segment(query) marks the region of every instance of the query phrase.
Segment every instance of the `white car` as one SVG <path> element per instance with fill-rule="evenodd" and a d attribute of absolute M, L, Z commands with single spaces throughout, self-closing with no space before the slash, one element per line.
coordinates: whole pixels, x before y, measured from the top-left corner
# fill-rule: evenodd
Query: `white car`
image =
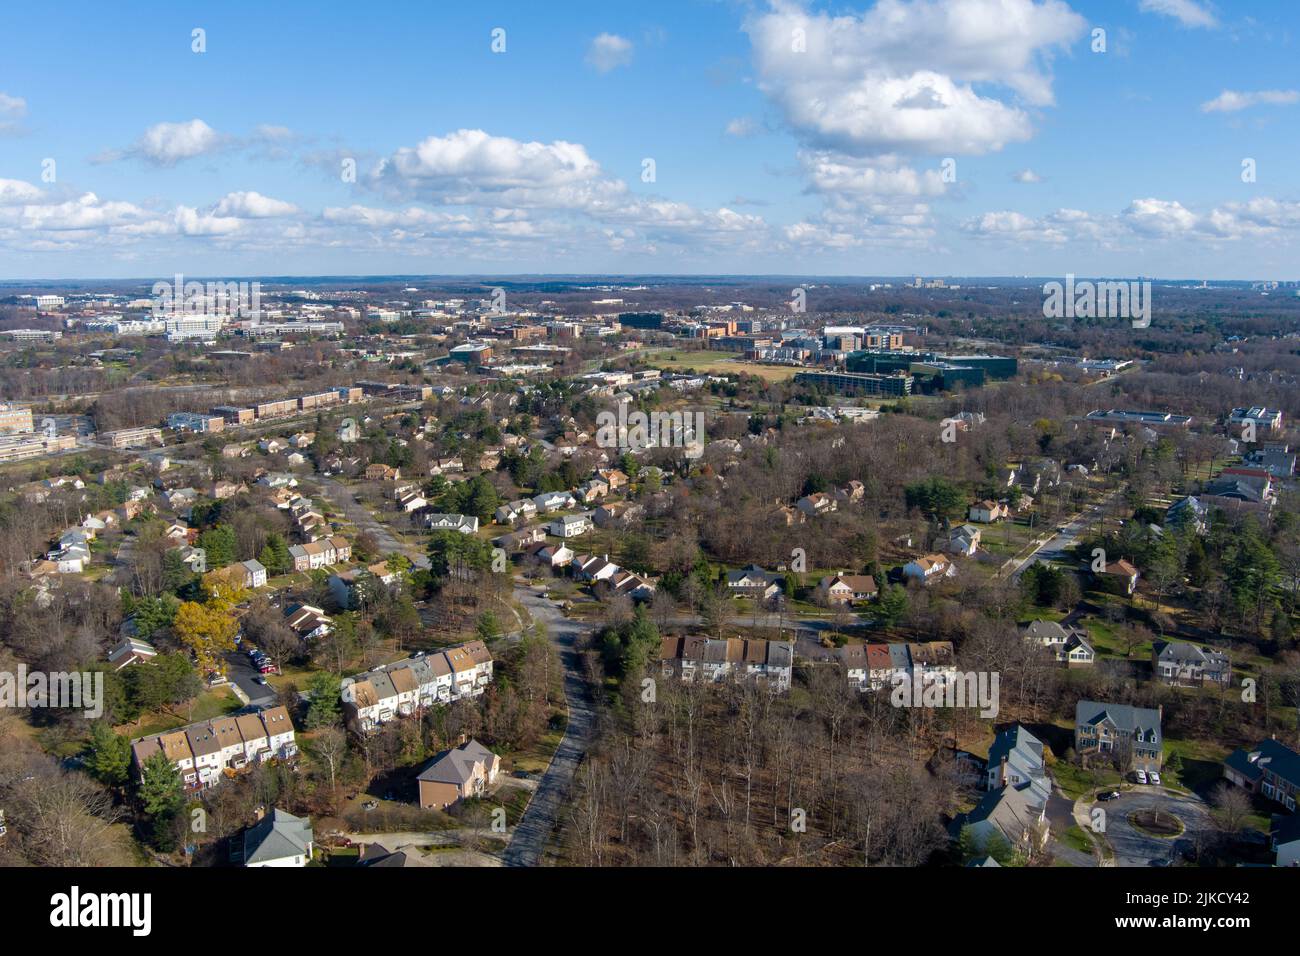
<path fill-rule="evenodd" d="M 1134 775 L 1135 779 L 1138 784 L 1146 784 L 1148 780 L 1146 772 L 1142 770 L 1135 770 Z"/>
<path fill-rule="evenodd" d="M 1147 775 L 1149 783 L 1155 785 L 1159 785 L 1161 781 L 1159 773 L 1155 771 L 1149 771 Z"/>

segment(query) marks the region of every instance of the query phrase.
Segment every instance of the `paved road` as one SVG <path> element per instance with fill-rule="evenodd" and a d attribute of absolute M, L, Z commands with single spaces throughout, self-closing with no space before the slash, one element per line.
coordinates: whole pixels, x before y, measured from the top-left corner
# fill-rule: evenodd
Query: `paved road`
<path fill-rule="evenodd" d="M 556 605 L 545 597 L 545 588 L 528 588 L 520 586 L 515 589 L 515 599 L 529 611 L 533 618 L 546 626 L 551 640 L 558 647 L 564 672 L 563 685 L 569 713 L 565 734 L 527 809 L 516 827 L 502 861 L 508 866 L 537 866 L 541 861 L 546 847 L 554 831 L 559 813 L 569 794 L 575 773 L 589 746 L 594 722 L 593 711 L 576 644 L 578 638 L 591 631 L 590 627 L 564 617 Z"/>
<path fill-rule="evenodd" d="M 1193 795 L 1184 795 L 1153 786 L 1138 786 L 1114 800 L 1097 805 L 1107 809 L 1105 837 L 1115 851 L 1115 865 L 1123 867 L 1145 867 L 1170 863 L 1178 852 L 1191 846 L 1195 833 L 1209 829 L 1211 822 L 1205 802 Z M 1133 828 L 1128 819 L 1129 815 L 1138 810 L 1156 808 L 1173 814 L 1183 823 L 1185 830 L 1178 838 L 1167 839 L 1151 836 Z"/>
<path fill-rule="evenodd" d="M 1017 561 L 1011 575 L 1012 580 L 1017 580 L 1029 566 L 1037 562 L 1060 561 L 1074 561 L 1068 552 L 1078 544 L 1079 539 L 1093 523 L 1101 512 L 1108 507 L 1117 492 L 1111 492 L 1105 498 L 1074 517 L 1061 527 L 1060 531 L 1040 543 L 1036 549 L 1024 558 Z"/>
<path fill-rule="evenodd" d="M 389 529 L 380 523 L 367 508 L 357 500 L 351 488 L 329 476 L 314 474 L 309 479 L 316 482 L 327 492 L 331 502 L 341 510 L 358 529 L 368 532 L 378 543 L 383 554 L 397 552 L 406 555 L 417 567 L 426 569 L 430 566 L 428 557 L 424 552 L 398 541 Z"/>

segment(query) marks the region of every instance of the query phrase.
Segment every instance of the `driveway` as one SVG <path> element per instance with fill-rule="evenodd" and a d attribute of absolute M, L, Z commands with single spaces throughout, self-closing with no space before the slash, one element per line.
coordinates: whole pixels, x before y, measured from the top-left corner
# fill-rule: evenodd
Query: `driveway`
<path fill-rule="evenodd" d="M 1105 838 L 1115 850 L 1115 866 L 1146 867 L 1158 864 L 1152 861 L 1173 862 L 1178 852 L 1191 847 L 1195 834 L 1208 830 L 1212 825 L 1206 805 L 1199 797 L 1177 793 L 1160 787 L 1139 785 L 1110 802 L 1095 804 L 1106 810 Z M 1176 816 L 1186 829 L 1176 838 L 1154 837 L 1134 828 L 1128 817 L 1137 810 L 1158 809 Z"/>
<path fill-rule="evenodd" d="M 572 786 L 574 776 L 589 746 L 594 720 L 591 702 L 576 644 L 579 638 L 593 629 L 588 626 L 566 618 L 554 603 L 545 597 L 545 589 L 519 587 L 514 592 L 515 599 L 527 609 L 534 619 L 545 625 L 551 640 L 558 648 L 564 672 L 563 685 L 568 711 L 568 720 L 565 734 L 514 832 L 503 857 L 506 866 L 535 866 L 539 864 Z"/>

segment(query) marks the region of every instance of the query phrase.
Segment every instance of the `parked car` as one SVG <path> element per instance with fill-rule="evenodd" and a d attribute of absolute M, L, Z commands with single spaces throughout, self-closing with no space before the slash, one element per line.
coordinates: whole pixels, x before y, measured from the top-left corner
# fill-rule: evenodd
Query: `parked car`
<path fill-rule="evenodd" d="M 267 681 L 265 677 L 260 674 L 254 677 L 253 679 L 256 684 L 264 686 L 267 685 Z"/>
<path fill-rule="evenodd" d="M 1097 801 L 1105 802 L 1117 799 L 1120 795 L 1118 791 L 1114 790 L 1102 792 L 1097 795 Z"/>
<path fill-rule="evenodd" d="M 266 662 L 260 666 L 259 673 L 263 675 L 272 674 L 279 674 L 279 666 L 271 662 Z"/>
<path fill-rule="evenodd" d="M 1145 770 L 1136 770 L 1134 773 L 1134 778 L 1137 784 L 1146 784 L 1148 780 Z"/>
<path fill-rule="evenodd" d="M 1149 782 L 1154 785 L 1159 785 L 1161 782 L 1160 774 L 1156 771 L 1149 771 L 1147 775 Z"/>

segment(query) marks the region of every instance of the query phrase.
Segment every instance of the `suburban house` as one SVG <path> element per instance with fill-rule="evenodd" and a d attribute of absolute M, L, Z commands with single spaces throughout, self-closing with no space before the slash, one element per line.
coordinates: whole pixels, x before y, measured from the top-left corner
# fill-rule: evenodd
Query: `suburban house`
<path fill-rule="evenodd" d="M 1189 526 L 1199 535 L 1203 535 L 1208 531 L 1210 522 L 1210 508 L 1196 497 L 1191 496 L 1182 498 L 1167 509 L 1165 519 L 1167 525 L 1173 527 Z"/>
<path fill-rule="evenodd" d="M 997 734 L 989 752 L 984 783 L 984 788 L 990 791 L 1011 787 L 1017 789 L 1029 789 L 1034 803 L 1046 803 L 1051 791 L 1051 781 L 1046 770 L 1043 743 L 1020 724 L 1016 725 Z"/>
<path fill-rule="evenodd" d="M 644 508 L 640 504 L 629 502 L 609 502 L 603 504 L 593 512 L 593 522 L 597 528 L 623 528 L 644 513 Z"/>
<path fill-rule="evenodd" d="M 427 507 L 428 502 L 418 490 L 413 489 L 400 492 L 395 499 L 398 508 L 405 513 L 410 514 Z"/>
<path fill-rule="evenodd" d="M 981 530 L 972 525 L 966 524 L 951 529 L 948 536 L 946 550 L 952 554 L 958 554 L 969 557 L 974 555 L 979 548 L 981 537 Z"/>
<path fill-rule="evenodd" d="M 590 514 L 578 514 L 576 515 L 564 515 L 554 521 L 550 525 L 550 533 L 565 539 L 583 535 L 593 528 Z"/>
<path fill-rule="evenodd" d="M 854 575 L 841 572 L 835 575 L 823 577 L 818 586 L 818 592 L 828 604 L 844 604 L 869 601 L 877 596 L 878 590 L 874 577 L 870 575 Z"/>
<path fill-rule="evenodd" d="M 1251 748 L 1238 748 L 1224 760 L 1224 775 L 1226 779 L 1254 794 L 1259 794 L 1282 805 L 1294 813 L 1300 795 L 1300 754 L 1275 739 L 1266 739 Z"/>
<path fill-rule="evenodd" d="M 959 836 L 962 829 L 967 829 L 977 846 L 986 847 L 990 838 L 1000 837 L 1015 851 L 1024 851 L 1041 848 L 1051 834 L 1045 818 L 1046 801 L 1035 804 L 1031 788 L 1018 789 L 1012 785 L 988 792 L 971 811 L 954 822 L 954 836 Z"/>
<path fill-rule="evenodd" d="M 801 498 L 796 504 L 797 508 L 807 516 L 812 517 L 832 512 L 837 510 L 837 501 L 830 495 L 823 492 L 817 492 Z"/>
<path fill-rule="evenodd" d="M 494 519 L 500 524 L 513 524 L 516 520 L 530 518 L 537 514 L 537 506 L 532 499 L 523 498 L 506 503 L 497 508 L 494 514 Z"/>
<path fill-rule="evenodd" d="M 766 601 L 782 592 L 782 579 L 777 575 L 768 573 L 758 565 L 752 565 L 740 570 L 727 572 L 725 576 L 727 590 L 730 595 L 737 598 L 748 597 L 760 601 Z"/>
<path fill-rule="evenodd" d="M 394 480 L 399 480 L 401 476 L 399 468 L 380 463 L 373 463 L 367 466 L 364 474 L 366 480 L 371 481 Z"/>
<path fill-rule="evenodd" d="M 539 562 L 544 564 L 553 569 L 567 567 L 574 561 L 575 553 L 565 545 L 544 545 L 533 551 Z"/>
<path fill-rule="evenodd" d="M 611 491 L 616 491 L 626 486 L 629 482 L 628 475 L 618 469 L 597 469 L 595 475 L 606 483 Z"/>
<path fill-rule="evenodd" d="M 594 582 L 610 578 L 621 570 L 617 564 L 609 560 L 608 555 L 601 556 L 584 554 L 578 554 L 571 561 L 571 572 L 575 578 L 589 582 Z"/>
<path fill-rule="evenodd" d="M 251 763 L 260 763 L 269 759 L 291 759 L 298 753 L 291 721 L 284 707 L 280 706 L 210 721 L 204 721 L 161 734 L 140 738 L 132 743 L 132 758 L 137 778 L 141 780 L 144 764 L 153 754 L 161 752 L 174 764 L 187 791 L 204 789 L 219 783 L 223 775 L 237 771 Z"/>
<path fill-rule="evenodd" d="M 240 563 L 243 573 L 243 587 L 250 589 L 254 589 L 267 585 L 267 569 L 259 561 L 252 559 Z"/>
<path fill-rule="evenodd" d="M 430 530 L 439 531 L 453 531 L 465 534 L 472 534 L 477 532 L 480 520 L 475 516 L 470 516 L 459 514 L 426 514 L 423 518 L 423 525 Z"/>
<path fill-rule="evenodd" d="M 607 583 L 615 594 L 625 594 L 637 600 L 649 599 L 655 592 L 656 588 L 653 582 L 627 570 L 619 570 L 613 577 L 609 578 Z"/>
<path fill-rule="evenodd" d="M 475 740 L 470 740 L 439 755 L 416 777 L 421 808 L 442 810 L 462 799 L 479 796 L 496 783 L 501 763 L 500 758 Z"/>
<path fill-rule="evenodd" d="M 1101 586 L 1117 593 L 1131 595 L 1135 592 L 1139 575 L 1137 568 L 1125 559 L 1111 562 L 1107 562 L 1104 568 L 1098 575 Z"/>
<path fill-rule="evenodd" d="M 1024 636 L 1026 640 L 1045 648 L 1053 653 L 1057 662 L 1065 664 L 1069 667 L 1088 666 L 1095 663 L 1096 655 L 1094 650 L 1087 641 L 1084 632 L 1076 628 L 1067 628 L 1055 621 L 1035 620 L 1026 629 Z"/>
<path fill-rule="evenodd" d="M 664 677 L 677 676 L 686 683 L 692 681 L 697 674 L 707 682 L 720 682 L 731 676 L 739 680 L 755 680 L 777 691 L 789 690 L 793 664 L 793 643 L 785 641 L 770 641 L 758 639 L 707 639 L 695 637 L 667 637 L 661 641 L 660 661 Z"/>
<path fill-rule="evenodd" d="M 575 497 L 585 504 L 591 504 L 606 496 L 609 492 L 609 485 L 600 479 L 591 479 L 579 486 L 575 492 Z"/>
<path fill-rule="evenodd" d="M 1116 761 L 1123 770 L 1159 770 L 1162 763 L 1163 742 L 1162 729 L 1162 708 L 1153 709 L 1133 707 L 1129 705 L 1080 700 L 1076 706 L 1075 735 L 1075 751 L 1080 755 L 1097 754 Z"/>
<path fill-rule="evenodd" d="M 156 648 L 148 642 L 127 635 L 109 651 L 107 659 L 115 671 L 119 671 L 130 665 L 150 662 L 157 654 Z"/>
<path fill-rule="evenodd" d="M 304 867 L 311 861 L 313 848 L 313 834 L 309 819 L 300 818 L 276 808 L 257 824 L 245 831 L 243 845 L 243 866 L 248 867 Z"/>
<path fill-rule="evenodd" d="M 1231 685 L 1231 666 L 1227 655 L 1186 642 L 1154 641 L 1152 651 L 1153 676 L 1156 680 L 1167 685 L 1187 687 L 1214 685 L 1225 687 Z"/>
<path fill-rule="evenodd" d="M 968 513 L 968 521 L 980 523 L 992 523 L 1009 517 L 1009 509 L 1004 505 L 990 499 L 985 499 L 970 506 Z"/>
<path fill-rule="evenodd" d="M 1042 848 L 1050 834 L 1045 812 L 1052 785 L 1046 770 L 1043 743 L 1022 726 L 1017 724 L 998 733 L 990 749 L 982 785 L 987 792 L 974 809 L 954 822 L 952 833 L 956 836 L 966 829 L 977 847 L 985 848 L 990 838 L 1003 840 L 1015 851 L 1026 851 Z"/>
<path fill-rule="evenodd" d="M 1274 865 L 1280 867 L 1300 867 L 1300 816 L 1292 815 L 1273 819 L 1270 834 L 1275 857 Z"/>
<path fill-rule="evenodd" d="M 555 491 L 551 492 L 545 492 L 536 496 L 532 500 L 538 511 L 544 513 L 575 507 L 577 503 L 573 495 L 566 491 Z"/>
<path fill-rule="evenodd" d="M 383 586 L 391 586 L 401 581 L 401 574 L 391 570 L 386 562 L 381 561 L 364 568 L 356 568 L 332 575 L 328 581 L 331 595 L 341 610 L 354 609 L 358 604 L 358 583 L 369 579 Z"/>
<path fill-rule="evenodd" d="M 1243 463 L 1267 472 L 1271 477 L 1281 480 L 1290 479 L 1296 472 L 1297 454 L 1290 451 L 1288 446 L 1281 444 L 1263 446 L 1249 453 L 1243 459 Z"/>
<path fill-rule="evenodd" d="M 933 553 L 912 560 L 903 566 L 902 573 L 905 578 L 913 579 L 925 584 L 947 577 L 953 576 L 956 572 L 956 568 L 946 556 L 937 553 Z"/>
<path fill-rule="evenodd" d="M 331 622 L 322 609 L 308 605 L 302 604 L 291 606 L 286 612 L 286 623 L 304 642 L 322 637 L 331 632 Z"/>
<path fill-rule="evenodd" d="M 545 542 L 547 534 L 547 527 L 543 525 L 534 525 L 501 535 L 491 541 L 493 545 L 511 553 L 523 551 L 536 544 Z"/>

